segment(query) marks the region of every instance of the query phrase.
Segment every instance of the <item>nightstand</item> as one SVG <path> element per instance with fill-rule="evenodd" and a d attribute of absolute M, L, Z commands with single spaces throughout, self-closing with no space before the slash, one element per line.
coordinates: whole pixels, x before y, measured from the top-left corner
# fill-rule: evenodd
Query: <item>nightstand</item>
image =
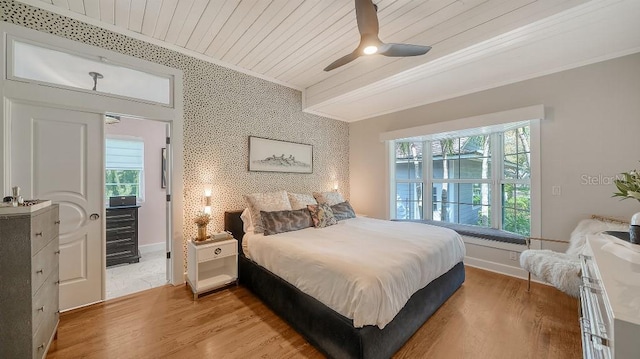
<path fill-rule="evenodd" d="M 232 283 L 236 283 L 238 276 L 238 242 L 234 239 L 202 244 L 196 244 L 192 241 L 188 241 L 187 272 L 187 281 L 193 292 L 194 300 L 196 300 L 200 294 L 217 289 Z"/>

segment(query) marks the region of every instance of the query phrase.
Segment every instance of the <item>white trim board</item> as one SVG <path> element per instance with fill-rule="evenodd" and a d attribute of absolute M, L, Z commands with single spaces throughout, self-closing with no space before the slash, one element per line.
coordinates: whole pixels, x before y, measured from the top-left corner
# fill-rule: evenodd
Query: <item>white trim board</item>
<path fill-rule="evenodd" d="M 461 136 L 460 133 L 471 131 L 476 132 L 480 129 L 486 129 L 491 132 L 497 131 L 493 127 L 507 124 L 516 123 L 538 119 L 544 119 L 545 115 L 544 106 L 540 104 L 531 106 L 486 114 L 464 118 L 445 121 L 408 128 L 380 133 L 380 141 L 386 141 L 400 139 L 421 137 L 456 132 L 455 136 Z"/>
<path fill-rule="evenodd" d="M 468 266 L 492 272 L 517 278 L 527 280 L 528 278 L 528 272 L 520 268 L 515 267 L 502 264 L 481 259 L 470 257 L 465 256 L 464 261 L 465 266 Z M 532 275 L 531 281 L 534 282 L 545 285 L 550 286 L 548 283 L 541 281 Z"/>
<path fill-rule="evenodd" d="M 155 243 L 143 245 L 139 245 L 138 248 L 141 254 L 146 254 L 151 252 L 164 251 L 165 249 L 166 243 L 164 242 L 157 242 L 159 243 Z"/>

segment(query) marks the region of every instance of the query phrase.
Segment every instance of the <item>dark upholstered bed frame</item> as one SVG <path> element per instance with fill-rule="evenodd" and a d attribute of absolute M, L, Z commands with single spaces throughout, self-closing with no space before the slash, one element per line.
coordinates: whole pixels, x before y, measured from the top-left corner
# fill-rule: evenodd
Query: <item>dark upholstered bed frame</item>
<path fill-rule="evenodd" d="M 384 329 L 371 325 L 360 328 L 354 328 L 352 320 L 343 316 L 246 257 L 242 251 L 243 225 L 240 217 L 241 211 L 225 212 L 225 230 L 230 231 L 238 241 L 239 249 L 239 284 L 246 286 L 268 306 L 302 335 L 313 345 L 330 358 L 359 358 L 374 359 L 391 357 L 464 282 L 465 274 L 463 263 L 458 263 L 450 270 L 414 294 L 403 308 Z"/>

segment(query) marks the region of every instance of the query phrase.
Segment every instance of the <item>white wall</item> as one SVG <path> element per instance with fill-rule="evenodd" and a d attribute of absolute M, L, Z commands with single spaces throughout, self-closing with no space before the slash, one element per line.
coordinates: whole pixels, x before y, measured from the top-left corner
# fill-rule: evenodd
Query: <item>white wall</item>
<path fill-rule="evenodd" d="M 144 202 L 139 209 L 139 228 L 138 232 L 139 246 L 157 243 L 166 243 L 166 190 L 161 187 L 161 150 L 165 145 L 166 140 L 165 123 L 157 121 L 123 118 L 119 124 L 105 125 L 105 135 L 132 136 L 144 139 L 144 185 L 145 195 Z"/>
<path fill-rule="evenodd" d="M 350 124 L 350 190 L 351 202 L 357 212 L 384 219 L 386 207 L 385 148 L 378 135 L 383 132 L 540 104 L 545 106 L 546 118 L 541 125 L 542 236 L 547 238 L 568 240 L 569 234 L 579 220 L 594 214 L 628 218 L 640 209 L 637 201 L 621 201 L 610 197 L 615 189 L 613 184 L 585 184 L 583 180 L 588 175 L 596 182 L 608 179 L 618 173 L 640 167 L 640 57 L 640 53 L 620 58 L 431 104 Z M 484 249 L 474 248 L 470 251 L 480 257 L 497 256 L 507 264 L 518 265 L 512 261 L 508 261 L 508 252 L 487 254 Z M 554 184 L 561 186 L 562 196 L 551 196 L 551 188 Z M 548 248 L 564 250 L 565 246 L 547 246 Z"/>

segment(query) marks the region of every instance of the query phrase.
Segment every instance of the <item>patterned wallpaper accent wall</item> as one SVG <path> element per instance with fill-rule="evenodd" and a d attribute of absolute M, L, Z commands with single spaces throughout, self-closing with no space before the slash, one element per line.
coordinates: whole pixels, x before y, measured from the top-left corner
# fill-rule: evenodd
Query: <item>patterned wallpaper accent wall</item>
<path fill-rule="evenodd" d="M 209 230 L 222 230 L 224 211 L 245 208 L 243 194 L 283 189 L 294 192 L 308 193 L 321 190 L 331 190 L 337 181 L 341 192 L 348 198 L 349 192 L 348 133 L 349 129 L 346 123 L 302 112 L 301 92 L 148 43 L 90 25 L 82 22 L 9 0 L 0 0 L 1 20 L 12 23 L 182 70 L 184 74 L 184 160 L 185 208 L 184 212 L 185 238 L 195 237 L 196 228 L 192 221 L 196 213 L 201 209 L 205 185 L 213 184 L 213 220 Z M 248 172 L 248 139 L 250 135 L 309 144 L 313 145 L 314 173 L 310 174 Z"/>

